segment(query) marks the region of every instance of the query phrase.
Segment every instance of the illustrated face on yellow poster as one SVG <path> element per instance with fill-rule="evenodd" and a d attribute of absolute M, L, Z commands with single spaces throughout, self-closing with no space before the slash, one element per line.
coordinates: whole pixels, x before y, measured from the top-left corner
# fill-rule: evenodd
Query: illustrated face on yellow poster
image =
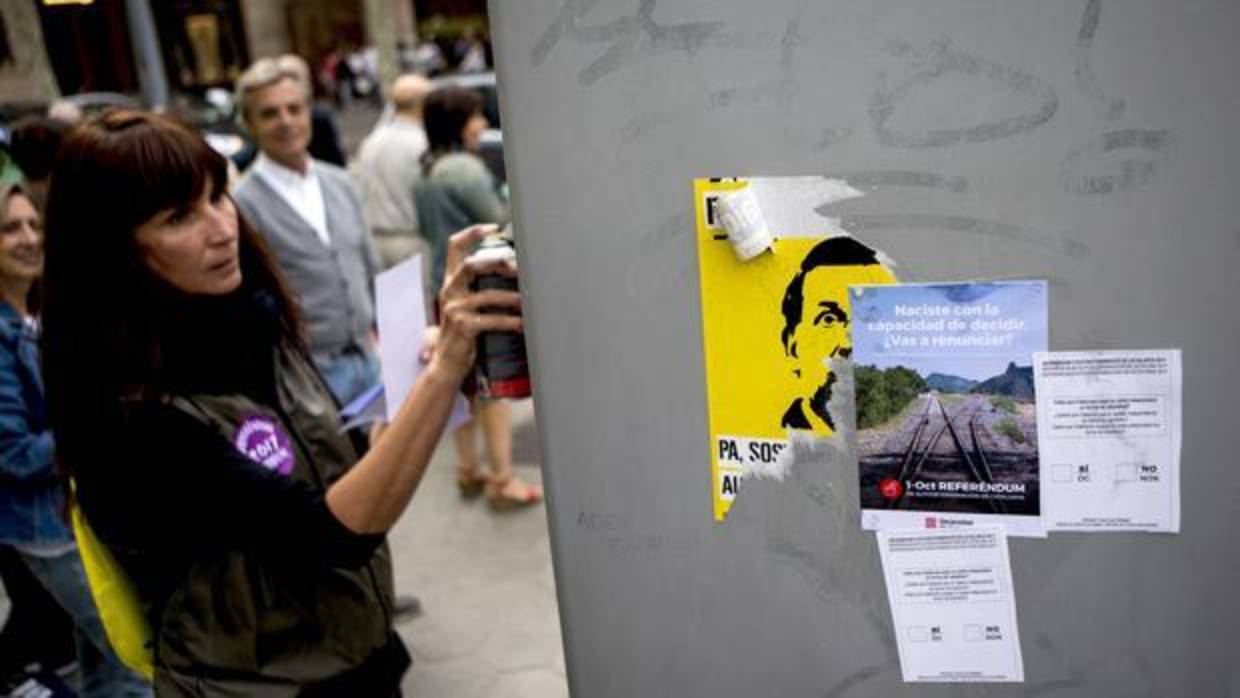
<path fill-rule="evenodd" d="M 847 358 L 851 352 L 849 329 L 852 320 L 848 289 L 849 285 L 894 283 L 895 277 L 876 252 L 848 235 L 804 237 L 813 231 L 771 230 L 776 238 L 770 251 L 742 262 L 716 220 L 714 199 L 722 193 L 746 188 L 751 181 L 740 179 L 695 179 L 695 204 L 703 319 L 703 330 L 712 467 L 712 497 L 715 520 L 724 519 L 746 472 L 780 462 L 792 431 L 806 432 L 819 438 L 833 435 L 842 421 L 854 416 L 833 414 L 829 403 L 837 377 L 833 361 Z"/>

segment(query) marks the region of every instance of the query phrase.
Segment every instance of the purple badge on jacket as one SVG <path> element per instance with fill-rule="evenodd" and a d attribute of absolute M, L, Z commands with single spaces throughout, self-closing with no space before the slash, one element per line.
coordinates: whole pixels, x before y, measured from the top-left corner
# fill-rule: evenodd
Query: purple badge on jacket
<path fill-rule="evenodd" d="M 241 424 L 234 437 L 234 445 L 242 453 L 252 460 L 268 469 L 283 475 L 289 475 L 293 469 L 295 460 L 288 436 L 275 419 L 267 416 L 255 415 L 246 418 Z"/>

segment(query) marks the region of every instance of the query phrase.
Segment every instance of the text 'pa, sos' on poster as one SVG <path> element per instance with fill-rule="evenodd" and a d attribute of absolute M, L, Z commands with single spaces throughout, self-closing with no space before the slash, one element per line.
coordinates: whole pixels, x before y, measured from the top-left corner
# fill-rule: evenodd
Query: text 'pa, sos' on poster
<path fill-rule="evenodd" d="M 743 478 L 790 459 L 789 436 L 793 431 L 830 439 L 844 423 L 851 424 L 852 414 L 834 414 L 831 397 L 838 378 L 836 362 L 848 358 L 851 352 L 849 329 L 853 321 L 848 290 L 850 285 L 895 283 L 895 275 L 881 254 L 848 235 L 821 232 L 830 225 L 795 229 L 783 220 L 772 220 L 773 242 L 769 250 L 746 261 L 739 259 L 717 217 L 716 197 L 762 184 L 764 209 L 780 202 L 778 182 L 788 180 L 786 191 L 801 194 L 809 188 L 832 184 L 822 178 L 698 179 L 694 184 L 696 231 L 700 275 L 711 460 L 711 487 L 714 518 L 722 521 L 736 498 Z"/>

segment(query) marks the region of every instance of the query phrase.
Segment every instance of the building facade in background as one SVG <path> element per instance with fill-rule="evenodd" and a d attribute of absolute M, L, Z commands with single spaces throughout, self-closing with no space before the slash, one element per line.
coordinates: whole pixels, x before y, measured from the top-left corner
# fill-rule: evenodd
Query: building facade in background
<path fill-rule="evenodd" d="M 45 101 L 56 97 L 59 93 L 54 74 L 44 47 L 44 40 L 37 6 L 31 2 L 6 2 L 0 2 L 0 93 L 5 101 Z M 0 119 L 8 116 L 0 112 Z"/>
<path fill-rule="evenodd" d="M 201 92 L 210 87 L 231 87 L 236 77 L 254 58 L 296 52 L 317 68 L 328 53 L 373 45 L 380 51 L 381 79 L 392 73 L 397 40 L 410 45 L 420 36 L 447 43 L 466 31 L 486 35 L 486 0 L 6 0 L 0 6 L 0 91 L 6 101 L 46 101 L 60 94 L 103 91 L 139 94 L 140 87 L 126 4 L 146 1 L 153 18 L 167 83 L 173 92 Z"/>

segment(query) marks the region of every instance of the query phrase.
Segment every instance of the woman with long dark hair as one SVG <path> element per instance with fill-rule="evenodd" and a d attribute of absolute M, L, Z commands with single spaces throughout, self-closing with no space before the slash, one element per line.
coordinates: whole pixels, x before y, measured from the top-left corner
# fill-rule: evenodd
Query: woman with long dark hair
<path fill-rule="evenodd" d="M 64 483 L 54 466 L 52 433 L 48 421 L 37 347 L 38 282 L 43 271 L 43 224 L 33 198 L 18 186 L 0 187 L 0 545 L 12 546 L 22 564 L 72 620 L 84 696 L 149 696 L 151 687 L 123 666 L 110 646 L 89 590 L 75 539 L 63 518 L 65 498 Z"/>
<path fill-rule="evenodd" d="M 481 307 L 520 307 L 518 294 L 468 290 L 476 273 L 514 273 L 509 265 L 460 262 L 481 231 L 469 230 L 452 238 L 441 300 L 442 326 L 429 363 L 393 422 L 362 458 L 343 431 L 335 404 L 308 356 L 293 302 L 260 239 L 242 218 L 226 192 L 226 163 L 196 134 L 158 115 L 118 110 L 75 128 L 63 144 L 49 196 L 43 348 L 49 404 L 61 464 L 76 482 L 77 502 L 94 531 L 131 580 L 152 635 L 155 689 L 160 696 L 396 696 L 409 656 L 392 628 L 392 576 L 384 535 L 407 505 L 427 466 L 461 381 L 471 368 L 477 332 L 520 330 L 520 317 L 480 314 Z"/>
<path fill-rule="evenodd" d="M 435 283 L 442 276 L 447 249 L 442 243 L 451 232 L 467 225 L 507 222 L 509 214 L 493 176 L 478 154 L 481 136 L 488 123 L 482 111 L 482 100 L 478 92 L 450 85 L 431 92 L 424 104 L 424 124 L 429 146 L 423 157 L 424 176 L 415 189 L 419 229 L 436 250 L 432 276 Z M 485 492 L 492 509 L 509 510 L 536 504 L 542 500 L 541 486 L 518 479 L 513 472 L 511 407 L 506 400 L 492 400 L 475 397 L 471 404 L 473 419 L 454 431 L 454 441 L 458 455 L 457 482 L 462 496 L 469 497 Z M 491 471 L 484 475 L 479 461 L 475 423 L 480 425 Z"/>

